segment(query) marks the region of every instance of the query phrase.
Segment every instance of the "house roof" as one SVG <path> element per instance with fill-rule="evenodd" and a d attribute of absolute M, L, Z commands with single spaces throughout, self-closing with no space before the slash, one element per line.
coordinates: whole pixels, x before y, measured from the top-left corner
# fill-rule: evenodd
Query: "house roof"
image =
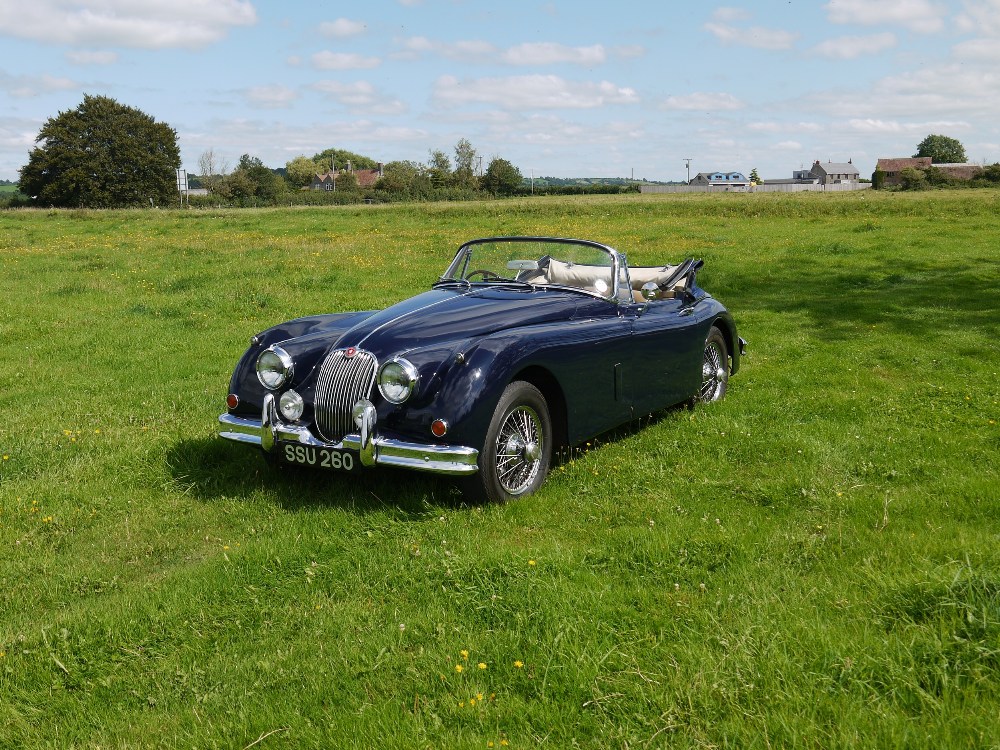
<path fill-rule="evenodd" d="M 925 168 L 931 166 L 932 161 L 931 157 L 908 157 L 906 158 L 881 158 L 877 160 L 877 169 L 887 172 L 898 172 L 906 168 Z"/>
<path fill-rule="evenodd" d="M 838 163 L 832 162 L 822 163 L 817 160 L 813 165 L 813 169 L 820 168 L 825 174 L 859 174 L 859 170 L 851 162 L 843 163 Z"/>

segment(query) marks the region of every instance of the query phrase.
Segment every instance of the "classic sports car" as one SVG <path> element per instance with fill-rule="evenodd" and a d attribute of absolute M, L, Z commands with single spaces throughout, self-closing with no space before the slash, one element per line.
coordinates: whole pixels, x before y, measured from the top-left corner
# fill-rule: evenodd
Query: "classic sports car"
<path fill-rule="evenodd" d="M 504 237 L 473 240 L 461 246 L 451 263 L 430 290 L 383 310 L 311 316 L 286 322 L 255 335 L 232 375 L 225 413 L 219 417 L 221 437 L 259 447 L 277 462 L 349 471 L 362 466 L 393 466 L 459 476 L 469 493 L 495 502 L 528 494 L 541 486 L 558 447 L 572 446 L 639 416 L 686 401 L 715 401 L 725 396 L 729 375 L 737 372 L 744 346 L 729 311 L 695 284 L 701 260 L 688 259 L 677 265 L 629 268 L 625 255 L 597 242 L 543 237 Z"/>

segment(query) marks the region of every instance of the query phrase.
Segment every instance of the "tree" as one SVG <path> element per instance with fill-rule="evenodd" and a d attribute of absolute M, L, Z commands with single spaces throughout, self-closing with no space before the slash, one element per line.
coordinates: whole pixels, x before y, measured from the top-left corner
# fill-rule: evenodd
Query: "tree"
<path fill-rule="evenodd" d="M 482 180 L 483 188 L 496 195 L 513 195 L 521 186 L 523 177 L 520 171 L 508 160 L 496 157 L 492 159 Z"/>
<path fill-rule="evenodd" d="M 760 184 L 762 181 L 759 176 L 757 172 L 756 168 L 752 168 L 749 178 L 752 183 L 756 184 Z"/>
<path fill-rule="evenodd" d="M 885 183 L 886 175 L 884 171 L 877 166 L 876 169 L 873 173 L 871 178 L 872 188 L 876 190 L 882 189 Z"/>
<path fill-rule="evenodd" d="M 448 156 L 444 151 L 438 149 L 429 151 L 430 160 L 428 166 L 428 171 L 432 182 L 435 187 L 442 187 L 448 184 L 451 178 L 451 164 Z"/>
<path fill-rule="evenodd" d="M 244 201 L 251 200 L 266 202 L 274 201 L 286 188 L 284 180 L 263 164 L 259 158 L 248 154 L 243 154 L 233 172 L 222 180 L 216 191 L 225 198 Z"/>
<path fill-rule="evenodd" d="M 217 156 L 213 149 L 211 148 L 201 154 L 198 161 L 200 181 L 209 191 L 216 192 L 218 186 L 222 179 L 227 173 L 229 168 L 228 161 L 223 157 Z"/>
<path fill-rule="evenodd" d="M 911 167 L 906 167 L 900 171 L 901 186 L 905 190 L 921 190 L 927 188 L 927 179 L 924 171 Z"/>
<path fill-rule="evenodd" d="M 313 179 L 316 174 L 325 171 L 316 164 L 313 160 L 309 159 L 303 155 L 301 155 L 286 163 L 287 177 L 290 184 L 295 188 L 299 188 L 311 185 Z"/>
<path fill-rule="evenodd" d="M 20 171 L 20 189 L 39 204 L 55 206 L 108 208 L 147 205 L 151 199 L 157 203 L 168 203 L 176 199 L 177 192 L 175 171 L 180 165 L 180 156 L 174 129 L 137 109 L 123 105 L 109 97 L 85 95 L 82 103 L 75 109 L 62 112 L 46 121 L 36 139 L 37 146 L 31 151 L 28 162 Z"/>
<path fill-rule="evenodd" d="M 398 193 L 424 194 L 429 192 L 431 185 L 425 166 L 411 161 L 394 161 L 384 165 L 383 175 L 376 184 L 377 188 L 391 192 Z"/>
<path fill-rule="evenodd" d="M 330 148 L 314 155 L 313 160 L 322 170 L 336 169 L 338 171 L 346 169 L 349 160 L 353 169 L 373 169 L 377 167 L 377 162 L 371 158 L 341 149 Z"/>
<path fill-rule="evenodd" d="M 914 157 L 931 157 L 933 163 L 965 163 L 967 158 L 965 150 L 962 144 L 956 139 L 941 135 L 931 135 L 927 136 L 918 146 L 918 150 Z"/>
<path fill-rule="evenodd" d="M 478 155 L 475 149 L 467 139 L 463 138 L 456 143 L 454 150 L 455 156 L 455 169 L 452 176 L 452 183 L 459 187 L 476 189 L 477 178 L 475 172 L 475 167 Z"/>

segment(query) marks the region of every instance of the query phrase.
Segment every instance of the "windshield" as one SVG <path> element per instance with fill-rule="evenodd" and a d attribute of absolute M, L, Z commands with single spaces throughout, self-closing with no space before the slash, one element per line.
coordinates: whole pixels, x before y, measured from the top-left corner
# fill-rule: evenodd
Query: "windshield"
<path fill-rule="evenodd" d="M 477 240 L 463 245 L 441 281 L 495 284 L 522 284 L 534 286 L 556 286 L 573 288 L 603 297 L 612 297 L 616 291 L 614 281 L 616 254 L 604 245 L 576 240 L 560 240 L 545 238 L 496 238 L 485 240 Z"/>

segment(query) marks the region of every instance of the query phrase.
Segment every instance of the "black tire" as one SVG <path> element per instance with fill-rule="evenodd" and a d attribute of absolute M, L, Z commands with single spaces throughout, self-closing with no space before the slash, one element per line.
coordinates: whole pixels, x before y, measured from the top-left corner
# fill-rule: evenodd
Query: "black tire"
<path fill-rule="evenodd" d="M 707 403 L 720 400 L 726 395 L 730 370 L 730 364 L 726 340 L 719 328 L 713 326 L 705 342 L 703 358 L 701 386 L 697 398 L 698 402 Z"/>
<path fill-rule="evenodd" d="M 551 419 L 545 398 L 536 387 L 524 381 L 515 381 L 508 385 L 501 396 L 494 413 L 478 461 L 480 470 L 463 484 L 463 494 L 491 502 L 501 502 L 531 494 L 543 483 L 551 464 L 553 431 Z"/>

